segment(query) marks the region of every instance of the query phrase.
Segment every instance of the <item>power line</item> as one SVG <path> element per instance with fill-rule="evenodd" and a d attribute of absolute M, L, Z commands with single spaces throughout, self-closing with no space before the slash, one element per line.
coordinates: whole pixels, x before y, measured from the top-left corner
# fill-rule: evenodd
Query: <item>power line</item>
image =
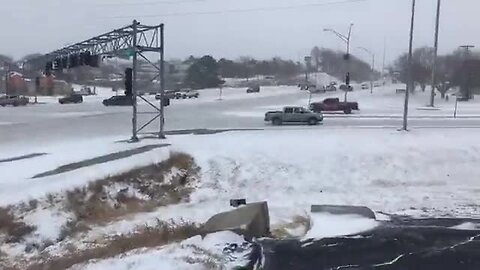
<path fill-rule="evenodd" d="M 311 3 L 294 5 L 274 7 L 265 7 L 255 8 L 241 9 L 219 10 L 215 11 L 193 12 L 189 12 L 167 13 L 162 14 L 140 15 L 117 16 L 109 17 L 110 18 L 123 18 L 131 18 L 135 17 L 142 18 L 165 17 L 176 17 L 180 16 L 201 15 L 212 15 L 216 14 L 237 13 L 241 13 L 259 11 L 273 11 L 295 9 L 309 7 L 328 6 L 345 4 L 359 2 L 365 2 L 369 0 L 342 0 L 340 1 L 336 1 L 320 3 Z"/>
<path fill-rule="evenodd" d="M 200 2 L 204 2 L 208 0 L 166 0 L 164 1 L 153 1 L 137 2 L 131 3 L 133 2 L 115 3 L 107 3 L 96 5 L 101 7 L 120 6 L 132 6 L 151 5 L 160 5 L 165 4 L 170 5 L 187 3 Z"/>

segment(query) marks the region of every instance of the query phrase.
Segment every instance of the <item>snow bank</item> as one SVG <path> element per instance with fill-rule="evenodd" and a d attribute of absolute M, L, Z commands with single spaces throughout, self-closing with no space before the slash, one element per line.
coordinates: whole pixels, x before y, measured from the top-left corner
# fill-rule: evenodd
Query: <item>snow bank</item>
<path fill-rule="evenodd" d="M 199 235 L 178 243 L 168 245 L 158 249 L 147 249 L 137 250 L 115 258 L 90 262 L 88 264 L 73 266 L 70 270 L 110 270 L 128 270 L 132 269 L 153 270 L 161 269 L 163 270 L 220 269 L 228 269 L 246 264 L 246 256 L 251 248 L 245 245 L 245 241 L 242 237 L 231 232 L 220 232 L 211 234 L 202 239 Z M 238 252 L 227 253 L 225 248 L 229 248 L 232 244 L 239 247 L 243 247 Z"/>
<path fill-rule="evenodd" d="M 416 216 L 478 216 L 476 196 L 476 191 L 480 189 L 480 185 L 473 176 L 480 174 L 480 148 L 477 141 L 480 131 L 474 130 L 419 130 L 407 133 L 390 130 L 344 129 L 310 130 L 275 130 L 252 132 L 236 132 L 205 136 L 183 136 L 169 137 L 174 149 L 192 154 L 202 169 L 202 181 L 192 195 L 190 205 L 176 206 L 173 213 L 166 209 L 161 211 L 164 217 L 177 217 L 180 212 L 185 219 L 197 219 L 228 209 L 228 201 L 233 198 L 246 198 L 248 202 L 268 201 L 273 226 L 287 215 L 300 216 L 309 211 L 310 205 L 315 204 L 364 205 L 374 210 L 395 214 L 410 214 Z M 201 214 L 197 211 L 191 211 L 191 207 L 202 209 Z"/>
<path fill-rule="evenodd" d="M 311 215 L 312 227 L 308 233 L 304 237 L 304 239 L 309 239 L 316 238 L 314 239 L 332 237 L 355 234 L 373 229 L 380 224 L 376 221 L 371 219 L 356 215 L 334 215 L 326 213 L 316 213 Z"/>
<path fill-rule="evenodd" d="M 136 144 L 130 144 L 126 142 L 117 142 L 126 136 L 120 137 L 111 137 L 81 141 L 69 141 L 52 145 L 45 145 L 27 149 L 13 149 L 2 151 L 0 159 L 12 157 L 30 153 L 47 153 L 47 155 L 39 157 L 11 162 L 0 163 L 0 170 L 2 174 L 0 181 L 0 205 L 14 204 L 23 201 L 42 197 L 49 193 L 53 193 L 71 189 L 108 176 L 123 173 L 135 168 L 160 162 L 169 157 L 169 150 L 165 148 L 158 148 L 144 153 L 121 159 L 78 169 L 73 171 L 47 177 L 31 179 L 37 174 L 56 169 L 60 166 L 85 160 L 100 156 L 141 147 L 153 143 L 161 143 L 157 141 L 146 140 Z"/>

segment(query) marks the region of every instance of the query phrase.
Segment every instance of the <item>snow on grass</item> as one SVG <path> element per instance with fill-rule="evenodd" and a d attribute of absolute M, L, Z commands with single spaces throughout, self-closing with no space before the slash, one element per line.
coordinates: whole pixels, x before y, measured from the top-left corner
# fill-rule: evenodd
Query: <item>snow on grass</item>
<path fill-rule="evenodd" d="M 152 143 L 152 141 L 144 141 L 137 144 L 129 144 L 125 142 L 115 142 L 124 137 L 114 137 L 59 143 L 55 145 L 46 145 L 22 150 L 13 148 L 9 151 L 2 151 L 0 158 L 6 158 L 34 152 L 49 154 L 41 157 L 4 163 L 0 163 L 0 169 L 3 173 L 0 182 L 0 205 L 14 204 L 23 201 L 44 196 L 49 193 L 53 193 L 82 186 L 92 181 L 131 170 L 135 168 L 161 162 L 169 156 L 169 149 L 159 148 L 130 157 L 95 165 L 56 175 L 35 179 L 31 179 L 34 175 L 58 168 L 60 166 L 81 161 L 95 157 L 144 146 Z"/>
<path fill-rule="evenodd" d="M 85 264 L 74 266 L 69 269 L 74 270 L 82 269 L 87 270 L 124 270 L 132 269 L 153 270 L 160 269 L 164 270 L 191 269 L 228 269 L 246 264 L 246 255 L 250 249 L 244 245 L 245 241 L 244 238 L 231 232 L 218 232 L 204 237 L 198 236 L 190 238 L 179 243 L 172 244 L 156 249 L 144 249 L 138 250 L 110 259 L 95 261 Z M 245 246 L 244 250 L 230 254 L 225 253 L 225 248 L 231 247 L 232 243 L 239 247 Z"/>
<path fill-rule="evenodd" d="M 332 204 L 365 205 L 376 211 L 398 214 L 411 214 L 417 216 L 476 216 L 479 208 L 475 198 L 480 186 L 473 176 L 479 174 L 480 150 L 477 140 L 480 132 L 476 130 L 421 130 L 405 133 L 389 130 L 330 129 L 316 130 L 275 130 L 252 132 L 236 132 L 205 136 L 179 136 L 169 138 L 175 148 L 192 154 L 202 169 L 202 181 L 190 198 L 192 205 L 206 213 L 219 212 L 228 208 L 228 201 L 233 198 L 246 198 L 248 202 L 268 201 L 273 225 L 280 222 L 288 212 L 292 216 L 302 215 L 313 204 Z M 199 218 L 199 212 L 190 211 L 189 205 L 185 205 L 183 211 L 179 205 L 172 214 L 164 213 L 166 218 L 180 212 L 184 218 Z"/>
<path fill-rule="evenodd" d="M 34 233 L 30 238 L 32 239 L 40 239 L 39 243 L 40 242 L 48 241 L 54 243 L 59 237 L 60 232 L 62 228 L 72 217 L 71 213 L 67 213 L 58 209 L 54 208 L 38 208 L 23 217 L 23 221 L 30 225 L 34 225 L 36 229 Z M 31 239 L 27 239 L 27 243 L 28 241 Z"/>
<path fill-rule="evenodd" d="M 327 213 L 316 213 L 311 215 L 312 227 L 308 233 L 302 239 L 315 239 L 333 237 L 347 235 L 352 235 L 373 229 L 380 224 L 375 220 L 355 215 L 335 215 Z"/>

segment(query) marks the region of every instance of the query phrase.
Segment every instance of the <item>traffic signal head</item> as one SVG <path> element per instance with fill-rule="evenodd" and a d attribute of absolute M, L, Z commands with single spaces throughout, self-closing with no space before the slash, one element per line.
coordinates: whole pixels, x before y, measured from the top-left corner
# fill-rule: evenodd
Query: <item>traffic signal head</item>
<path fill-rule="evenodd" d="M 46 76 L 50 76 L 53 68 L 53 63 L 54 62 L 50 61 L 46 63 L 45 68 L 45 74 Z"/>
<path fill-rule="evenodd" d="M 350 73 L 348 72 L 346 73 L 346 77 L 345 81 L 346 85 L 350 85 Z"/>
<path fill-rule="evenodd" d="M 130 96 L 132 95 L 133 87 L 133 72 L 132 68 L 126 68 L 125 71 L 125 95 Z"/>
<path fill-rule="evenodd" d="M 164 97 L 162 101 L 163 106 L 165 107 L 170 106 L 170 98 L 166 97 Z"/>

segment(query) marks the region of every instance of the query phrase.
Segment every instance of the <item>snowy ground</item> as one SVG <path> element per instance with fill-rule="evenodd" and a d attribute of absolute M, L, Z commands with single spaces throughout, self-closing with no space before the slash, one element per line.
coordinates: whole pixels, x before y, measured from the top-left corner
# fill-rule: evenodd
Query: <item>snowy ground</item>
<path fill-rule="evenodd" d="M 168 150 L 160 148 L 138 155 L 130 159 L 122 159 L 95 166 L 89 167 L 58 175 L 36 179 L 31 178 L 37 174 L 55 169 L 60 166 L 81 161 L 98 156 L 135 148 L 148 144 L 148 140 L 137 144 L 130 144 L 119 142 L 125 138 L 119 136 L 105 139 L 94 139 L 82 141 L 67 141 L 53 145 L 43 145 L 32 148 L 24 149 L 12 147 L 8 149 L 6 147 L 0 154 L 0 160 L 12 157 L 17 157 L 29 153 L 43 153 L 47 155 L 10 162 L 0 163 L 0 170 L 2 174 L 0 181 L 0 205 L 7 205 L 42 197 L 49 193 L 62 191 L 85 185 L 91 181 L 130 170 L 139 166 L 145 166 L 162 160 L 168 157 Z"/>
<path fill-rule="evenodd" d="M 348 115 L 333 113 L 326 113 L 326 118 L 361 118 L 366 119 L 385 118 L 403 118 L 404 94 L 396 94 L 395 89 L 406 87 L 401 84 L 383 86 L 375 88 L 371 95 L 369 90 L 360 90 L 360 85 L 354 84 L 356 91 L 349 93 L 347 97 L 349 101 L 354 101 L 359 103 L 360 111 L 356 111 L 352 115 Z M 437 97 L 435 108 L 428 107 L 429 97 L 430 93 L 418 91 L 415 94 L 410 96 L 409 109 L 409 117 L 415 119 L 421 118 L 430 119 L 454 119 L 455 101 L 454 97 L 450 97 L 449 101 L 443 100 Z M 277 110 L 286 105 L 303 106 L 308 106 L 309 100 L 307 92 L 305 97 L 293 101 L 288 104 L 280 103 L 257 107 L 247 111 L 236 111 L 234 110 L 225 112 L 226 115 L 244 117 L 255 117 L 259 118 L 263 117 L 265 110 Z M 457 106 L 457 118 L 464 118 L 476 119 L 480 118 L 480 100 L 474 100 L 469 102 L 459 102 Z M 343 101 L 344 97 L 343 92 L 338 91 L 333 93 L 329 92 L 325 94 L 316 94 L 312 95 L 311 102 L 320 102 L 327 98 L 336 97 Z"/>
<path fill-rule="evenodd" d="M 191 154 L 201 168 L 200 177 L 189 202 L 161 207 L 152 212 L 140 213 L 93 228 L 73 244 L 80 245 L 112 235 L 127 234 L 142 226 L 155 224 L 159 219 L 170 222 L 189 221 L 200 224 L 216 213 L 230 209 L 229 199 L 246 198 L 248 202 L 268 201 L 270 212 L 272 230 L 285 229 L 291 236 L 303 238 L 336 235 L 370 228 L 377 224 L 362 219 L 334 220 L 330 223 L 321 223 L 324 218 L 309 214 L 311 204 L 339 204 L 368 206 L 378 213 L 403 214 L 419 217 L 480 217 L 477 199 L 480 187 L 474 176 L 480 174 L 479 129 L 413 129 L 409 132 L 398 132 L 395 128 L 356 128 L 350 125 L 356 121 L 365 123 L 368 118 L 389 119 L 401 116 L 402 96 L 395 94 L 393 85 L 384 90 L 376 89 L 373 95 L 366 91 L 355 91 L 349 95 L 349 99 L 359 101 L 361 111 L 351 116 L 327 115 L 324 127 L 267 127 L 266 130 L 229 132 L 204 136 L 186 135 L 170 136 L 166 142 L 172 145 L 167 148 L 161 148 L 131 157 L 88 167 L 50 177 L 30 179 L 35 175 L 64 165 L 98 156 L 151 144 L 165 143 L 154 139 L 143 140 L 140 144 L 129 144 L 119 141 L 129 137 L 126 130 L 120 134 L 111 122 L 116 112 L 120 120 L 129 123 L 121 107 L 116 111 L 107 111 L 91 105 L 96 97 L 89 97 L 83 109 L 59 111 L 49 108 L 71 108 L 47 103 L 45 111 L 50 122 L 38 127 L 46 129 L 52 137 L 63 140 L 38 140 L 35 132 L 27 147 L 16 143 L 0 144 L 0 160 L 32 153 L 46 153 L 46 155 L 8 162 L 0 162 L 0 206 L 44 198 L 46 194 L 70 190 L 101 178 L 166 159 L 171 151 Z M 308 96 L 291 87 L 268 87 L 259 95 L 246 95 L 242 89 L 224 89 L 224 103 L 218 101 L 218 89 L 205 90 L 199 100 L 177 100 L 172 113 L 192 118 L 190 128 L 221 126 L 223 119 L 236 127 L 246 127 L 257 122 L 265 128 L 262 118 L 266 110 L 277 109 L 285 105 L 306 105 Z M 185 257 L 194 253 L 193 243 L 221 257 L 218 247 L 229 241 L 241 241 L 236 235 L 223 233 L 201 240 L 197 237 L 156 249 L 136 250 L 124 256 L 79 266 L 73 269 L 129 269 L 132 265 L 139 269 L 158 269 L 160 262 L 177 267 L 172 269 L 195 269 L 193 264 L 185 264 Z M 39 228 L 32 237 L 51 239 L 57 237 L 62 225 L 69 217 L 50 207 L 25 216 L 24 221 Z M 415 118 L 426 118 L 431 122 L 448 120 L 455 102 L 438 101 L 438 110 L 425 110 L 427 93 L 419 93 L 412 97 L 410 114 Z M 82 135 L 55 134 L 57 130 L 56 122 L 72 119 L 91 119 L 106 119 L 99 123 L 114 135 L 99 137 L 89 129 L 83 132 L 85 121 L 73 126 L 72 130 Z M 477 101 L 459 104 L 459 115 L 469 122 L 480 116 L 480 107 Z M 18 118 L 19 123 L 31 121 L 28 113 L 37 114 L 36 108 L 27 107 Z M 310 232 L 295 222 L 300 217 L 310 220 L 313 226 Z M 0 129 L 11 131 L 17 122 L 0 120 Z M 22 254 L 22 249 L 9 246 L 8 254 Z M 314 95 L 314 101 L 341 94 Z M 62 244 L 51 247 L 61 255 Z M 345 227 L 334 225 L 350 223 L 354 226 Z M 335 121 L 346 121 L 338 125 L 329 125 Z M 210 118 L 209 111 L 214 111 L 216 116 Z M 374 124 L 381 127 L 383 119 Z M 195 254 L 197 259 L 205 255 Z"/>
<path fill-rule="evenodd" d="M 56 192 L 84 185 L 88 182 L 116 172 L 162 160 L 168 156 L 168 151 L 179 151 L 191 154 L 201 168 L 201 179 L 187 203 L 162 207 L 153 212 L 139 214 L 92 229 L 84 239 L 98 239 L 109 235 L 126 234 L 145 224 L 155 224 L 158 218 L 167 221 L 191 221 L 200 224 L 216 213 L 230 209 L 228 203 L 231 198 L 246 198 L 249 202 L 268 201 L 270 210 L 272 230 L 288 227 L 292 237 L 320 237 L 367 229 L 376 225 L 370 221 L 356 219 L 347 221 L 353 226 L 336 226 L 331 232 L 325 228 L 326 224 L 308 212 L 311 204 L 331 204 L 364 205 L 378 212 L 412 215 L 418 217 L 478 217 L 479 207 L 476 197 L 480 187 L 473 175 L 480 174 L 477 164 L 480 160 L 480 149 L 477 141 L 480 131 L 467 129 L 451 130 L 415 130 L 408 133 L 382 129 L 307 129 L 231 132 L 203 136 L 185 135 L 169 137 L 168 142 L 173 145 L 168 149 L 158 149 L 135 157 L 94 166 L 76 171 L 42 179 L 29 179 L 36 173 L 68 163 L 94 156 L 139 146 L 123 143 L 113 143 L 116 139 L 90 141 L 60 144 L 54 147 L 45 145 L 31 150 L 35 152 L 48 151 L 49 155 L 8 163 L 0 164 L 0 169 L 8 174 L 1 179 L 0 198 L 3 205 L 45 196 L 47 192 Z M 183 254 L 191 252 L 191 248 L 183 242 L 155 250 L 135 251 L 125 257 L 91 263 L 86 269 L 127 269 L 129 264 L 145 269 L 160 262 L 178 264 Z M 57 236 L 62 224 L 68 217 L 50 210 L 29 215 L 24 221 L 37 225 L 39 237 L 45 238 Z M 298 216 L 312 220 L 313 226 L 310 232 L 292 226 Z M 343 220 L 334 220 L 329 224 L 346 224 Z M 17 254 L 21 251 L 10 248 L 9 254 Z M 156 140 L 144 140 L 142 144 L 156 143 Z M 226 244 L 220 238 L 217 245 Z"/>

